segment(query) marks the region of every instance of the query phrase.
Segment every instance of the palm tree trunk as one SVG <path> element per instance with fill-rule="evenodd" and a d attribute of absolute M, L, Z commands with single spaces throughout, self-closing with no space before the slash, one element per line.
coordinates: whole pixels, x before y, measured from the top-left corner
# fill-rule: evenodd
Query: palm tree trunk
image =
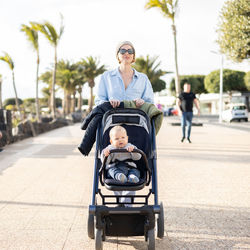
<path fill-rule="evenodd" d="M 174 23 L 174 19 L 173 22 L 172 27 L 174 39 L 175 58 L 175 80 L 176 96 L 178 97 L 180 93 L 180 82 L 178 69 L 178 65 L 177 48 L 176 31 L 176 27 Z"/>
<path fill-rule="evenodd" d="M 17 93 L 15 84 L 15 80 L 14 71 L 12 71 L 12 75 L 13 85 L 15 96 L 15 100 L 18 112 L 19 112 L 21 120 L 23 120 L 23 114 L 21 112 L 20 105 L 19 105 Z"/>
<path fill-rule="evenodd" d="M 75 97 L 76 93 L 74 90 L 73 95 L 72 102 L 71 111 L 71 112 L 75 112 L 75 104 L 76 98 Z"/>
<path fill-rule="evenodd" d="M 0 77 L 0 109 L 3 109 L 2 100 L 2 80 Z"/>
<path fill-rule="evenodd" d="M 55 92 L 56 77 L 57 61 L 57 54 L 56 45 L 55 47 L 54 63 L 54 67 L 53 78 L 52 83 L 51 100 L 51 109 L 52 117 L 55 118 L 56 118 L 56 109 Z"/>
<path fill-rule="evenodd" d="M 82 103 L 82 88 L 79 88 L 78 91 L 78 105 L 77 106 L 79 111 L 81 111 Z"/>
<path fill-rule="evenodd" d="M 37 64 L 36 79 L 36 111 L 37 121 L 40 122 L 41 122 L 40 112 L 39 103 L 38 89 L 39 73 L 39 65 L 40 61 L 39 58 L 39 54 L 37 54 Z"/>
<path fill-rule="evenodd" d="M 63 108 L 63 114 L 64 118 L 66 114 L 66 105 L 67 99 L 66 101 L 67 95 L 67 93 L 65 89 L 64 90 L 64 95 L 62 104 Z"/>
<path fill-rule="evenodd" d="M 90 97 L 88 102 L 89 108 L 89 112 L 91 112 L 93 107 L 93 87 L 90 87 Z"/>
<path fill-rule="evenodd" d="M 66 114 L 68 115 L 70 113 L 71 105 L 71 94 L 68 90 L 67 92 L 66 105 Z"/>

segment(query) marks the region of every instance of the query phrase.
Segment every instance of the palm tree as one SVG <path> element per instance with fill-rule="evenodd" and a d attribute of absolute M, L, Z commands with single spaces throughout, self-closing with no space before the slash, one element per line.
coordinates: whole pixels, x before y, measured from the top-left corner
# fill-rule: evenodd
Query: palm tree
<path fill-rule="evenodd" d="M 72 64 L 68 61 L 61 60 L 58 62 L 57 73 L 57 84 L 61 87 L 62 87 L 64 91 L 63 112 L 65 114 L 69 114 L 71 110 L 73 113 L 75 110 L 75 96 L 77 81 L 76 83 L 77 75 L 77 68 L 78 68 L 77 64 Z M 71 98 L 71 97 L 73 94 L 73 102 Z"/>
<path fill-rule="evenodd" d="M 88 104 L 89 106 L 89 111 L 91 111 L 93 107 L 93 87 L 95 86 L 95 82 L 94 79 L 99 75 L 106 71 L 105 65 L 98 66 L 99 62 L 97 59 L 98 58 L 92 58 L 94 57 L 90 56 L 85 59 L 81 59 L 83 60 L 78 63 L 82 66 L 83 72 L 89 85 L 90 89 L 90 96 Z"/>
<path fill-rule="evenodd" d="M 145 6 L 146 9 L 154 8 L 154 7 L 158 8 L 165 17 L 171 19 L 172 23 L 172 29 L 174 38 L 175 56 L 175 85 L 177 97 L 179 95 L 180 91 L 180 82 L 178 69 L 177 52 L 176 30 L 175 19 L 175 18 L 178 6 L 178 0 L 148 0 L 148 1 Z"/>
<path fill-rule="evenodd" d="M 57 32 L 53 25 L 47 21 L 46 21 L 42 24 L 31 22 L 32 28 L 42 33 L 47 39 L 53 47 L 54 49 L 54 61 L 53 78 L 51 92 L 51 107 L 52 117 L 54 118 L 56 117 L 56 113 L 55 111 L 56 107 L 55 98 L 55 90 L 56 80 L 57 60 L 57 47 L 64 30 L 64 27 L 62 21 L 63 21 L 63 17 L 61 15 L 61 24 L 59 32 Z"/>
<path fill-rule="evenodd" d="M 0 73 L 0 109 L 4 108 L 3 107 L 2 102 L 2 76 Z"/>
<path fill-rule="evenodd" d="M 164 71 L 158 68 L 160 67 L 161 62 L 156 63 L 158 57 L 154 57 L 150 58 L 148 54 L 146 57 L 146 59 L 143 57 L 138 57 L 136 60 L 136 61 L 133 66 L 136 70 L 142 72 L 147 75 L 152 85 L 154 92 L 156 92 L 160 91 L 165 88 L 166 83 L 162 80 L 161 81 L 160 77 L 168 73 L 172 73 L 170 72 Z"/>
<path fill-rule="evenodd" d="M 16 106 L 20 115 L 21 119 L 23 119 L 23 115 L 22 115 L 18 99 L 17 92 L 15 84 L 14 66 L 14 63 L 12 59 L 9 55 L 8 53 L 4 52 L 3 51 L 4 55 L 5 56 L 0 56 L 0 60 L 1 60 L 8 64 L 8 65 L 12 72 L 12 79 L 13 85 L 15 96 L 15 100 Z"/>
<path fill-rule="evenodd" d="M 41 90 L 41 92 L 44 98 L 41 99 L 42 103 L 46 103 L 44 104 L 49 107 L 50 90 L 52 88 L 48 87 L 43 87 Z"/>
<path fill-rule="evenodd" d="M 38 32 L 34 29 L 33 28 L 26 25 L 22 24 L 21 29 L 22 32 L 24 32 L 28 40 L 32 46 L 35 51 L 36 51 L 37 57 L 37 61 L 36 78 L 36 111 L 37 121 L 39 122 L 41 121 L 40 114 L 39 103 L 38 90 L 39 72 L 39 62 L 40 64 L 39 51 L 38 34 Z"/>

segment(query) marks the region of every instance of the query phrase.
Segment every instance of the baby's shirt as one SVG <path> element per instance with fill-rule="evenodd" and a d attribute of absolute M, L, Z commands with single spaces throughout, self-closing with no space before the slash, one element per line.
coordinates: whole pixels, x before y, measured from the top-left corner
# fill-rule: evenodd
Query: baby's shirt
<path fill-rule="evenodd" d="M 118 153 L 113 153 L 109 155 L 107 160 L 106 164 L 110 164 L 109 168 L 112 165 L 116 165 L 111 163 L 114 163 L 116 160 L 121 161 L 125 161 L 129 159 L 135 160 L 139 160 L 141 158 L 141 154 L 140 153 L 130 152 L 123 153 L 121 152 L 116 152 Z M 137 148 L 137 147 L 130 143 L 129 143 L 125 145 L 126 146 L 120 149 L 127 149 L 128 147 L 133 146 L 136 150 Z M 109 151 L 117 148 L 110 144 L 105 149 L 109 149 Z M 101 154 L 101 161 L 103 162 L 105 157 L 104 152 L 104 150 L 103 150 Z M 126 162 L 132 167 L 136 167 L 136 164 L 133 162 L 128 162 L 130 161 Z"/>

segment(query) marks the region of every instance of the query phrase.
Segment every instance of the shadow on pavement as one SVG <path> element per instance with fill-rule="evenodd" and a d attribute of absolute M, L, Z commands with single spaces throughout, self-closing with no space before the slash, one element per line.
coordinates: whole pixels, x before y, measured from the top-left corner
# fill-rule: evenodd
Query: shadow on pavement
<path fill-rule="evenodd" d="M 61 204 L 47 203 L 43 203 L 27 202 L 22 202 L 10 201 L 6 201 L 2 200 L 4 201 L 0 201 L 0 204 L 12 205 L 16 205 L 21 206 L 19 205 L 28 206 L 32 206 L 49 207 L 56 207 L 71 208 L 75 208 L 88 209 L 88 206 L 76 205 Z"/>
<path fill-rule="evenodd" d="M 105 242 L 110 243 L 117 245 L 123 246 L 122 249 L 127 249 L 125 248 L 133 246 L 133 249 L 140 250 L 146 250 L 147 248 L 147 243 L 144 238 L 144 237 L 129 238 L 124 237 L 124 238 L 115 239 L 113 238 L 111 239 L 107 238 Z M 166 236 L 162 239 L 155 238 L 155 247 L 156 249 L 165 250 L 170 250 L 172 249 L 170 245 L 169 240 L 167 236 Z M 105 243 L 104 244 L 104 250 L 105 248 Z M 130 247 L 129 249 L 131 249 Z"/>
<path fill-rule="evenodd" d="M 198 249 L 202 250 L 205 249 L 250 249 L 249 229 L 250 227 L 250 213 L 249 209 L 245 208 L 216 207 L 212 206 L 196 206 L 199 208 L 193 207 L 165 207 L 165 228 L 171 243 L 172 249 Z"/>
<path fill-rule="evenodd" d="M 191 204 L 190 207 L 180 207 L 176 206 L 172 207 L 168 206 L 165 207 L 165 235 L 163 239 L 156 238 L 156 249 L 172 250 L 183 249 L 197 250 L 212 249 L 250 249 L 249 229 L 250 227 L 250 210 L 246 208 L 236 207 L 213 206 L 199 205 L 194 206 L 193 208 Z M 126 238 L 111 238 L 107 237 L 106 242 L 110 244 L 125 246 L 131 246 L 135 249 L 140 250 L 147 249 L 146 243 L 144 237 Z"/>

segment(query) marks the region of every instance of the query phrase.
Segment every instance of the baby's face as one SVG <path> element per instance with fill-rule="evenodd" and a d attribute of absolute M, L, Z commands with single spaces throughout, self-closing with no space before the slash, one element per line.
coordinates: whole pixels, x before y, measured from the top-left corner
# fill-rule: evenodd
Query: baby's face
<path fill-rule="evenodd" d="M 123 148 L 128 142 L 128 137 L 126 133 L 122 131 L 117 131 L 113 133 L 110 139 L 111 144 L 116 148 Z"/>

